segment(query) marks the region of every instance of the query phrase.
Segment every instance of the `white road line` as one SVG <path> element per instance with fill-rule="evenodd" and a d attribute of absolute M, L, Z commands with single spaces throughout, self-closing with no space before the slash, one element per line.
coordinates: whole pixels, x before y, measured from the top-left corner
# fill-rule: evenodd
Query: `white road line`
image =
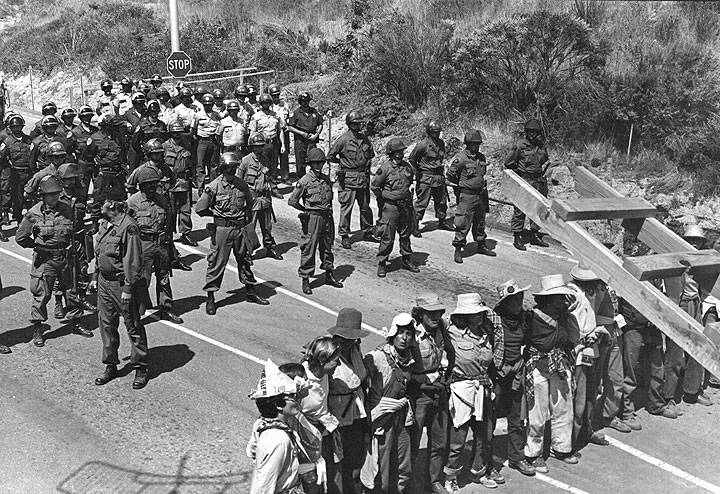
<path fill-rule="evenodd" d="M 716 494 L 720 494 L 720 487 L 711 483 L 701 479 L 661 460 L 643 452 L 616 439 L 606 434 L 606 437 L 610 444 L 648 463 L 666 471 L 707 491 Z"/>
<path fill-rule="evenodd" d="M 0 248 L 0 252 L 1 252 L 16 259 L 31 265 L 32 260 L 25 257 L 3 248 Z"/>
<path fill-rule="evenodd" d="M 536 473 L 535 478 L 548 484 L 565 491 L 574 494 L 589 494 L 588 492 L 552 478 L 540 473 Z"/>

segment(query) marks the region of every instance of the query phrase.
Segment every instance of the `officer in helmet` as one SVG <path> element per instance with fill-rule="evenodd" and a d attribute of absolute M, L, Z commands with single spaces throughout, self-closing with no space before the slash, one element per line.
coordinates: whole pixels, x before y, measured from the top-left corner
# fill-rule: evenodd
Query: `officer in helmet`
<path fill-rule="evenodd" d="M 195 174 L 198 188 L 203 187 L 206 179 L 212 180 L 216 175 L 215 168 L 218 149 L 221 115 L 213 110 L 215 99 L 213 95 L 206 92 L 201 97 L 202 107 L 196 114 L 192 130 L 192 134 L 196 143 L 196 172 Z"/>
<path fill-rule="evenodd" d="M 227 115 L 226 110 L 226 92 L 222 89 L 216 88 L 211 93 L 215 99 L 215 103 L 212 110 L 221 115 L 223 118 Z"/>
<path fill-rule="evenodd" d="M 241 84 L 234 91 L 235 98 L 236 98 L 247 113 L 250 117 L 256 111 L 255 107 L 248 102 L 249 94 L 249 90 L 247 85 Z"/>
<path fill-rule="evenodd" d="M 319 112 L 314 108 L 309 105 L 312 99 L 311 93 L 303 92 L 298 95 L 299 108 L 295 109 L 290 115 L 287 124 L 289 131 L 294 134 L 294 147 L 296 170 L 296 176 L 301 177 L 305 173 L 306 157 L 309 150 L 315 148 L 319 141 L 320 135 L 323 129 L 323 119 Z"/>
<path fill-rule="evenodd" d="M 282 131 L 286 126 L 284 119 L 274 111 L 272 109 L 272 97 L 268 94 L 263 94 L 260 98 L 260 110 L 255 112 L 251 117 L 249 125 L 249 131 L 251 136 L 256 133 L 260 133 L 264 135 L 266 144 L 263 151 L 265 162 L 270 170 L 271 177 L 278 178 L 278 170 L 279 156 L 285 152 L 285 139 Z"/>
<path fill-rule="evenodd" d="M 257 110 L 259 110 L 261 105 L 258 104 L 258 93 L 255 85 L 251 84 L 247 84 L 247 88 L 248 92 L 247 97 L 248 104 Z"/>
<path fill-rule="evenodd" d="M 278 156 L 280 177 L 284 183 L 289 183 L 290 170 L 289 169 L 289 150 L 290 144 L 288 122 L 291 112 L 290 107 L 281 96 L 281 89 L 279 85 L 275 84 L 271 84 L 267 90 L 272 99 L 272 104 L 271 108 L 285 124 L 281 130 L 283 137 L 283 141 L 285 144 L 285 151 Z"/>
<path fill-rule="evenodd" d="M 171 210 L 175 213 L 170 222 L 174 232 L 179 232 L 180 236 L 177 240 L 186 245 L 197 246 L 197 242 L 189 236 L 192 230 L 191 210 L 192 192 L 192 181 L 194 172 L 191 152 L 185 147 L 184 126 L 180 121 L 172 121 L 168 127 L 170 138 L 163 143 L 165 164 L 173 169 L 176 180 L 170 189 Z"/>
<path fill-rule="evenodd" d="M 43 168 L 48 164 L 47 153 L 48 145 L 52 142 L 57 141 L 62 143 L 65 150 L 69 147 L 67 139 L 62 136 L 57 136 L 57 130 L 59 126 L 59 120 L 53 115 L 48 115 L 43 117 L 41 126 L 42 130 L 42 134 L 35 138 L 31 144 L 30 155 L 30 167 L 31 171 L 35 172 Z"/>
<path fill-rule="evenodd" d="M 44 117 L 49 115 L 56 116 L 57 111 L 58 109 L 56 104 L 52 101 L 47 101 L 49 102 L 44 103 L 42 107 L 41 112 L 43 116 L 35 123 L 34 127 L 29 134 L 32 141 L 43 133 L 42 126 L 44 119 Z"/>
<path fill-rule="evenodd" d="M 339 186 L 338 197 L 341 207 L 338 231 L 342 241 L 342 248 L 351 249 L 350 234 L 350 227 L 353 205 L 357 201 L 360 211 L 360 224 L 364 240 L 373 242 L 380 241 L 373 234 L 373 215 L 370 205 L 370 171 L 371 161 L 375 154 L 371 143 L 365 134 L 361 131 L 364 121 L 359 111 L 353 110 L 346 115 L 348 130 L 343 134 L 331 145 L 328 155 L 328 160 L 340 166 L 337 176 Z"/>
<path fill-rule="evenodd" d="M 205 94 L 210 94 L 207 88 L 202 85 L 197 85 L 193 90 L 193 95 L 194 99 L 193 104 L 198 112 L 203 110 L 203 104 L 202 99 Z M 213 103 L 214 105 L 214 100 Z"/>
<path fill-rule="evenodd" d="M 122 117 L 128 110 L 132 108 L 132 89 L 133 83 L 129 78 L 123 77 L 120 81 L 120 90 L 114 99 L 113 104 L 115 107 L 115 114 Z"/>
<path fill-rule="evenodd" d="M 26 200 L 32 203 L 37 202 L 36 194 L 40 183 L 44 177 L 49 175 L 56 176 L 58 167 L 62 164 L 67 162 L 67 154 L 64 145 L 58 141 L 51 141 L 47 147 L 46 154 L 46 166 L 36 172 L 26 184 L 24 190 L 24 196 Z"/>
<path fill-rule="evenodd" d="M 242 156 L 246 155 L 246 145 L 248 138 L 248 126 L 250 117 L 238 100 L 230 100 L 226 106 L 227 115 L 221 120 L 220 124 L 221 152 L 237 152 Z"/>
<path fill-rule="evenodd" d="M 157 73 L 152 75 L 149 81 L 151 85 L 147 94 L 148 100 L 158 99 L 158 91 L 162 88 L 163 80 L 161 76 Z"/>
<path fill-rule="evenodd" d="M 215 315 L 217 308 L 215 294 L 220 288 L 227 263 L 231 253 L 235 256 L 240 281 L 246 287 L 246 301 L 262 305 L 268 305 L 269 301 L 258 294 L 255 289 L 256 281 L 251 269 L 253 249 L 257 247 L 257 236 L 246 228 L 252 215 L 253 203 L 253 196 L 246 183 L 235 175 L 240 161 L 237 153 L 223 153 L 220 157 L 218 168 L 220 175 L 206 186 L 196 206 L 196 213 L 201 216 L 212 216 L 215 222 L 208 224 L 211 235 L 211 251 L 207 258 L 208 265 L 204 289 L 207 293 L 206 310 L 207 315 Z"/>
<path fill-rule="evenodd" d="M 102 93 L 98 98 L 98 102 L 95 112 L 96 110 L 98 116 L 106 113 L 114 115 L 116 114 L 116 108 L 114 104 L 115 95 L 113 93 L 113 82 L 109 79 L 105 79 L 100 84 L 100 88 Z"/>
<path fill-rule="evenodd" d="M 140 153 L 145 143 L 152 139 L 158 139 L 163 142 L 167 137 L 167 125 L 159 118 L 161 110 L 161 106 L 159 100 L 152 100 L 148 102 L 145 114 L 138 124 L 132 138 L 132 145 L 136 152 Z"/>
<path fill-rule="evenodd" d="M 147 98 L 142 92 L 135 92 L 131 98 L 133 107 L 126 111 L 122 116 L 126 126 L 126 135 L 131 137 L 124 140 L 123 145 L 127 154 L 127 160 L 130 171 L 134 170 L 140 163 L 142 156 L 142 149 L 133 145 L 134 137 L 135 133 L 138 128 L 140 123 L 145 115 Z"/>
<path fill-rule="evenodd" d="M 2 218 L 0 218 L 0 241 L 6 236 L 2 232 L 2 224 L 9 224 L 9 216 L 12 211 L 12 217 L 18 224 L 22 218 L 22 211 L 24 206 L 23 189 L 31 175 L 30 168 L 30 152 L 32 141 L 24 132 L 25 120 L 18 114 L 11 115 L 7 121 L 7 134 L 0 142 L 0 163 L 7 164 L 0 174 L 0 206 L 2 206 Z"/>
<path fill-rule="evenodd" d="M 372 189 L 382 205 L 382 212 L 379 227 L 381 238 L 377 254 L 378 266 L 377 277 L 385 277 L 387 272 L 387 262 L 394 246 L 395 235 L 399 233 L 399 242 L 403 268 L 414 273 L 419 272 L 419 268 L 412 262 L 412 251 L 410 239 L 414 223 L 414 212 L 412 206 L 412 195 L 414 172 L 411 165 L 403 159 L 406 147 L 401 139 L 393 138 L 386 144 L 386 153 L 389 160 L 381 165 L 372 181 Z"/>
<path fill-rule="evenodd" d="M 167 125 L 179 119 L 179 117 L 173 106 L 170 102 L 170 94 L 167 88 L 161 86 L 155 93 L 160 106 L 159 119 Z"/>
<path fill-rule="evenodd" d="M 301 221 L 302 234 L 300 247 L 301 251 L 301 258 L 298 273 L 302 281 L 302 292 L 308 295 L 312 293 L 310 279 L 314 274 L 316 253 L 319 249 L 320 261 L 320 268 L 325 270 L 325 281 L 327 285 L 337 288 L 342 288 L 343 284 L 334 277 L 334 257 L 332 249 L 335 233 L 332 204 L 333 200 L 333 185 L 329 177 L 321 171 L 327 160 L 325 154 L 320 148 L 313 148 L 308 152 L 307 161 L 310 168 L 305 175 L 298 180 L 288 201 L 289 205 L 301 211 L 299 217 Z"/>
<path fill-rule="evenodd" d="M 186 130 L 190 130 L 193 126 L 197 110 L 193 104 L 192 95 L 192 91 L 186 87 L 181 87 L 178 94 L 179 104 L 173 108 L 178 116 L 178 118 L 183 124 Z"/>
<path fill-rule="evenodd" d="M 95 163 L 89 160 L 87 153 L 88 141 L 99 129 L 91 123 L 94 113 L 90 106 L 85 105 L 80 108 L 78 117 L 80 122 L 72 131 L 73 142 L 75 143 L 75 151 L 77 158 L 79 180 L 81 186 L 77 196 L 83 201 L 87 199 L 90 184 L 92 177 L 96 174 Z"/>
<path fill-rule="evenodd" d="M 33 297 L 30 313 L 33 331 L 32 336 L 34 345 L 40 347 L 44 346 L 43 323 L 48 319 L 47 304 L 51 298 L 55 280 L 62 277 L 66 272 L 67 262 L 67 248 L 71 245 L 74 225 L 72 209 L 65 203 L 60 201 L 60 195 L 63 189 L 59 180 L 53 175 L 47 175 L 40 180 L 39 189 L 42 200 L 30 208 L 21 222 L 16 233 L 16 241 L 21 247 L 34 249 L 30 275 L 30 291 Z"/>
<path fill-rule="evenodd" d="M 547 173 L 550 169 L 548 165 L 549 157 L 542 136 L 542 128 L 538 119 L 529 119 L 524 126 L 524 136 L 516 142 L 505 162 L 505 167 L 516 172 L 522 178 L 543 195 L 547 197 L 548 192 Z M 523 238 L 525 219 L 525 215 L 519 208 L 515 207 L 510 226 L 514 236 L 514 247 L 522 251 L 526 251 L 525 242 Z M 539 225 L 530 220 L 530 243 L 535 246 L 548 247 L 547 243 L 543 240 Z"/>
<path fill-rule="evenodd" d="M 466 133 L 464 140 L 466 147 L 454 157 L 446 174 L 446 180 L 456 188 L 457 205 L 455 216 L 455 236 L 452 244 L 455 248 L 454 259 L 456 263 L 463 263 L 463 249 L 466 244 L 467 235 L 471 231 L 477 246 L 477 253 L 493 257 L 497 254 L 486 245 L 485 219 L 488 209 L 488 194 L 485 176 L 487 168 L 485 156 L 479 149 L 483 141 L 482 133 L 475 128 Z"/>

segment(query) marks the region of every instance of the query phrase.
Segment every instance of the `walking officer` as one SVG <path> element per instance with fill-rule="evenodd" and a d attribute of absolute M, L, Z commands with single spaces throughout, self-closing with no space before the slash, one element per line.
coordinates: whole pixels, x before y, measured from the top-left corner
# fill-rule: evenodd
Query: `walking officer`
<path fill-rule="evenodd" d="M 351 249 L 351 243 L 349 237 L 353 204 L 357 201 L 360 211 L 360 226 L 364 234 L 364 240 L 374 242 L 379 240 L 372 234 L 373 222 L 373 215 L 370 205 L 370 192 L 369 181 L 371 160 L 375 155 L 372 145 L 366 135 L 361 132 L 363 121 L 360 111 L 354 110 L 347 114 L 346 120 L 349 130 L 342 135 L 331 145 L 328 155 L 329 161 L 340 165 L 337 176 L 339 186 L 338 197 L 341 206 L 339 224 L 339 234 L 342 240 L 342 248 Z"/>
<path fill-rule="evenodd" d="M 260 305 L 268 305 L 269 301 L 259 296 L 254 289 L 256 281 L 251 269 L 253 246 L 245 228 L 252 214 L 253 196 L 247 184 L 237 177 L 236 172 L 240 161 L 237 153 L 222 153 L 218 167 L 219 176 L 206 186 L 196 206 L 196 213 L 201 216 L 214 216 L 214 223 L 208 225 L 211 235 L 211 251 L 207 257 L 208 265 L 204 289 L 207 293 L 206 314 L 215 315 L 217 307 L 214 295 L 220 289 L 225 269 L 231 253 L 235 255 L 240 282 L 244 284 L 246 289 L 246 300 Z"/>
<path fill-rule="evenodd" d="M 191 153 L 183 146 L 184 140 L 184 125 L 178 121 L 172 121 L 168 127 L 170 138 L 163 143 L 165 164 L 172 170 L 175 176 L 175 182 L 170 189 L 171 208 L 176 217 L 171 219 L 172 232 L 179 232 L 180 236 L 177 240 L 184 244 L 191 246 L 198 246 L 197 242 L 188 236 L 192 230 L 191 210 L 192 204 L 192 185 L 193 169 Z"/>
<path fill-rule="evenodd" d="M 302 230 L 301 245 L 301 260 L 298 272 L 302 282 L 302 291 L 306 294 L 313 294 L 310 285 L 310 277 L 314 275 L 316 250 L 319 251 L 321 263 L 320 268 L 325 270 L 325 283 L 336 288 L 342 288 L 343 284 L 334 278 L 334 256 L 332 250 L 335 230 L 332 205 L 333 197 L 333 185 L 328 176 L 322 173 L 322 169 L 326 162 L 325 152 L 318 148 L 313 148 L 308 152 L 307 159 L 310 169 L 303 177 L 298 180 L 294 189 L 288 200 L 289 205 L 301 211 L 300 216 Z"/>
<path fill-rule="evenodd" d="M 452 230 L 451 226 L 446 223 L 447 209 L 447 199 L 448 195 L 444 176 L 445 142 L 439 137 L 442 129 L 439 123 L 431 120 L 426 127 L 427 137 L 416 144 L 408 159 L 415 171 L 416 183 L 416 198 L 414 202 L 416 229 L 413 235 L 419 239 L 422 235 L 419 227 L 431 198 L 433 199 L 436 217 L 438 221 L 438 228 L 446 230 Z"/>
<path fill-rule="evenodd" d="M 61 279 L 66 272 L 68 248 L 71 244 L 74 224 L 72 208 L 60 200 L 62 185 L 54 175 L 47 175 L 41 181 L 39 187 L 43 200 L 30 208 L 21 222 L 16 233 L 16 241 L 21 247 L 34 249 L 30 275 L 31 276 L 30 291 L 33 296 L 30 317 L 33 327 L 33 345 L 40 347 L 44 346 L 42 323 L 48 319 L 47 304 L 51 298 L 55 279 Z"/>
<path fill-rule="evenodd" d="M 549 158 L 542 136 L 542 128 L 538 119 L 529 119 L 524 126 L 524 137 L 515 143 L 510 154 L 505 162 L 505 167 L 514 171 L 522 178 L 547 198 L 548 190 L 547 179 L 545 175 Z M 515 207 L 510 226 L 514 236 L 514 247 L 522 252 L 526 250 L 523 234 L 525 215 L 519 208 Z M 548 247 L 548 244 L 542 239 L 539 226 L 530 220 L 531 239 L 530 243 L 535 246 Z"/>
<path fill-rule="evenodd" d="M 404 160 L 405 144 L 398 138 L 393 138 L 386 144 L 386 150 L 389 160 L 381 165 L 372 181 L 372 188 L 378 199 L 378 204 L 382 203 L 382 212 L 379 228 L 382 233 L 377 255 L 378 265 L 377 273 L 378 277 L 385 277 L 387 270 L 386 264 L 394 245 L 395 235 L 399 232 L 399 242 L 402 259 L 402 267 L 414 273 L 419 272 L 419 268 L 411 260 L 412 251 L 410 238 L 414 223 L 414 218 L 412 204 L 412 194 L 414 173 L 411 165 Z"/>
<path fill-rule="evenodd" d="M 94 133 L 98 131 L 97 127 L 91 124 L 91 120 L 93 116 L 93 112 L 90 106 L 85 105 L 80 108 L 79 113 L 80 124 L 75 127 L 72 131 L 72 136 L 73 140 L 76 145 L 75 152 L 76 150 L 79 178 L 81 186 L 79 190 L 79 196 L 83 201 L 87 199 L 88 192 L 91 179 L 96 173 L 93 162 L 88 160 L 87 151 L 88 141 Z"/>
<path fill-rule="evenodd" d="M 22 212 L 24 204 L 23 191 L 26 183 L 30 177 L 30 150 L 32 141 L 23 131 L 26 122 L 21 115 L 13 115 L 8 122 L 8 134 L 0 142 L 0 167 L 2 167 L 2 197 L 3 215 L 1 223 L 9 223 L 8 215 L 11 211 L 13 219 L 19 224 L 22 218 Z"/>
<path fill-rule="evenodd" d="M 275 216 L 272 205 L 272 195 L 279 195 L 269 169 L 264 163 L 266 159 L 262 154 L 266 141 L 262 133 L 257 133 L 250 136 L 249 143 L 250 153 L 242 159 L 236 173 L 237 177 L 247 184 L 253 196 L 252 215 L 250 219 L 254 229 L 259 222 L 266 256 L 278 260 L 284 259 L 276 250 L 276 244 L 272 234 L 272 223 Z"/>
<path fill-rule="evenodd" d="M 163 177 L 159 171 L 153 167 L 147 166 L 141 166 L 137 172 L 137 178 L 139 191 L 130 196 L 127 202 L 129 212 L 135 219 L 139 229 L 142 243 L 143 277 L 149 286 L 153 271 L 156 278 L 156 295 L 160 318 L 165 319 L 180 325 L 184 321 L 175 314 L 172 291 L 170 280 L 172 274 L 170 264 L 170 251 L 169 244 L 172 239 L 172 229 L 170 225 L 169 204 L 166 198 L 157 191 Z M 151 305 L 148 300 L 141 304 L 141 313 Z"/>
<path fill-rule="evenodd" d="M 298 98 L 299 107 L 291 113 L 287 123 L 289 131 L 294 134 L 294 146 L 296 169 L 296 175 L 298 178 L 304 175 L 305 171 L 307 153 L 311 149 L 315 148 L 319 140 L 320 135 L 323 129 L 323 122 L 322 117 L 316 109 L 310 106 L 310 102 L 312 98 L 311 94 L 307 92 L 301 92 Z"/>
<path fill-rule="evenodd" d="M 102 361 L 106 366 L 104 373 L 94 381 L 96 385 L 105 385 L 117 376 L 119 337 L 118 329 L 120 316 L 122 316 L 131 343 L 130 364 L 136 371 L 132 387 L 137 390 L 146 386 L 148 379 L 148 347 L 146 331 L 141 319 L 141 304 L 148 298 L 146 281 L 143 277 L 142 247 L 139 226 L 127 211 L 127 203 L 119 201 L 107 201 L 103 206 L 103 212 L 108 218 L 102 222 L 97 238 L 95 250 L 98 278 L 97 283 L 98 317 L 99 328 L 103 343 Z"/>

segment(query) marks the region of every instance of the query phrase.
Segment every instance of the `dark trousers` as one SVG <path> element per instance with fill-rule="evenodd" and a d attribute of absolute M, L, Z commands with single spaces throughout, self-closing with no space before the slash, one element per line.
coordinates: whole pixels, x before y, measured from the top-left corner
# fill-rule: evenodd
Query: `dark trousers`
<path fill-rule="evenodd" d="M 468 432 L 472 429 L 473 434 L 472 459 L 471 470 L 476 473 L 481 472 L 487 467 L 492 467 L 492 446 L 494 418 L 489 393 L 486 393 L 483 415 L 483 421 L 479 422 L 472 418 L 458 428 L 450 426 L 449 443 L 449 453 L 445 473 L 447 478 L 455 478 L 462 469 L 463 465 L 461 456 L 464 450 Z"/>
<path fill-rule="evenodd" d="M 322 437 L 322 456 L 326 463 L 327 477 L 327 485 L 326 494 L 343 494 L 342 469 L 342 462 L 338 463 L 335 462 L 335 435 L 339 435 L 339 431 L 336 430 L 335 432 Z"/>
<path fill-rule="evenodd" d="M 543 177 L 534 177 L 519 175 L 546 198 L 548 194 L 548 190 L 547 179 Z M 523 231 L 525 222 L 525 215 L 519 208 L 515 207 L 511 221 L 511 231 L 514 233 L 519 233 Z M 531 221 L 530 222 L 530 229 L 537 232 L 541 229 L 538 225 Z"/>
<path fill-rule="evenodd" d="M 77 168 L 79 176 L 78 179 L 80 186 L 78 192 L 78 199 L 82 201 L 82 202 L 86 202 L 88 197 L 89 188 L 92 178 L 92 164 L 89 163 L 83 160 L 79 160 L 77 164 Z"/>
<path fill-rule="evenodd" d="M 640 387 L 641 363 L 641 354 L 644 353 L 649 368 L 648 397 L 646 408 L 649 411 L 660 411 L 666 404 L 663 391 L 664 383 L 664 375 L 662 345 L 662 337 L 656 328 L 648 326 L 625 326 L 623 334 L 623 368 L 624 372 L 623 391 L 623 409 L 622 418 L 627 419 L 633 416 L 635 412 L 635 407 L 632 394 Z"/>
<path fill-rule="evenodd" d="M 254 229 L 256 228 L 258 223 L 259 223 L 262 236 L 263 246 L 267 249 L 276 247 L 276 243 L 272 235 L 272 222 L 273 224 L 272 211 L 269 207 L 264 209 L 253 211 L 252 223 Z"/>
<path fill-rule="evenodd" d="M 434 203 L 435 217 L 441 222 L 446 219 L 447 213 L 447 194 L 445 186 L 432 187 L 428 184 L 418 183 L 416 187 L 416 198 L 414 204 L 416 223 L 420 223 L 424 216 L 431 198 Z"/>
<path fill-rule="evenodd" d="M 206 276 L 206 282 L 203 288 L 204 291 L 214 292 L 219 290 L 222 282 L 225 270 L 231 253 L 233 253 L 236 260 L 240 282 L 246 285 L 254 285 L 256 281 L 251 269 L 251 255 L 247 250 L 242 240 L 242 233 L 240 227 L 217 226 L 215 230 L 215 234 L 211 236 L 211 250 L 207 257 L 208 266 Z"/>
<path fill-rule="evenodd" d="M 663 390 L 666 401 L 681 398 L 680 391 L 686 394 L 694 395 L 701 391 L 704 378 L 704 368 L 694 359 L 685 353 L 683 349 L 672 340 L 666 337 L 665 343 L 666 349 L 664 359 L 665 385 Z"/>
<path fill-rule="evenodd" d="M 287 180 L 289 176 L 289 147 L 290 143 L 289 136 L 289 131 L 285 130 L 284 129 L 283 133 L 285 145 L 285 153 L 280 153 L 278 148 L 279 172 L 280 176 L 283 180 Z"/>
<path fill-rule="evenodd" d="M 214 178 L 216 159 L 217 145 L 215 141 L 209 139 L 201 138 L 197 141 L 196 150 L 196 179 L 197 187 L 201 189 L 204 185 L 207 177 L 210 181 Z"/>
<path fill-rule="evenodd" d="M 485 230 L 485 217 L 487 213 L 484 198 L 481 193 L 475 194 L 463 193 L 462 191 L 459 195 L 454 219 L 455 235 L 452 245 L 458 247 L 465 247 L 468 233 L 472 230 L 473 239 L 477 242 L 485 240 L 487 236 Z"/>
<path fill-rule="evenodd" d="M 332 246 L 334 241 L 334 222 L 332 214 L 315 214 L 311 213 L 308 218 L 307 229 L 307 233 L 303 233 L 300 240 L 301 258 L 298 273 L 301 278 L 308 278 L 314 275 L 316 258 L 316 252 L 320 252 L 319 253 L 321 263 L 319 267 L 323 270 L 332 270 L 334 267 L 334 255 L 332 250 Z"/>
<path fill-rule="evenodd" d="M 66 277 L 67 271 L 66 252 L 60 251 L 53 253 L 48 253 L 36 250 L 33 254 L 31 273 L 30 285 L 29 289 L 33 297 L 30 313 L 30 320 L 33 322 L 41 322 L 47 320 L 47 304 L 51 298 L 53 293 L 53 287 L 57 279 L 60 280 L 60 285 L 67 288 Z"/>
<path fill-rule="evenodd" d="M 156 284 L 155 289 L 158 309 L 164 311 L 173 311 L 173 295 L 170 280 L 171 276 L 169 244 L 143 240 L 142 245 L 143 269 L 143 275 L 149 285 L 153 273 L 155 274 Z M 149 300 L 145 302 L 147 307 L 152 305 Z"/>
<path fill-rule="evenodd" d="M 307 156 L 307 152 L 311 149 L 316 148 L 316 143 L 314 143 L 300 139 L 296 136 L 294 140 L 295 167 L 297 176 L 300 177 L 304 176 L 307 164 L 306 160 Z"/>
<path fill-rule="evenodd" d="M 624 400 L 624 376 L 622 352 L 622 340 L 613 334 L 614 328 L 609 328 L 611 332 L 611 340 L 600 343 L 599 369 L 603 392 L 601 399 L 602 407 L 602 417 L 607 420 L 611 420 L 618 415 L 622 408 Z"/>
<path fill-rule="evenodd" d="M 11 177 L 11 191 L 12 213 L 13 218 L 19 223 L 22 219 L 23 216 L 22 211 L 25 204 L 24 195 L 24 188 L 30 177 L 29 169 L 22 169 L 12 168 Z"/>
<path fill-rule="evenodd" d="M 172 221 L 172 225 L 175 227 L 175 231 L 183 235 L 187 235 L 192 231 L 191 208 L 191 201 L 192 191 L 188 191 L 184 192 L 171 192 L 171 194 L 173 209 L 176 215 L 176 221 Z"/>
<path fill-rule="evenodd" d="M 422 393 L 412 401 L 415 418 L 415 425 L 411 428 L 412 454 L 415 471 L 424 476 L 428 471 L 430 482 L 441 482 L 443 469 L 447 453 L 449 415 L 447 397 L 445 393 L 430 396 Z M 427 465 L 417 465 L 417 460 L 422 432 L 427 429 Z"/>
<path fill-rule="evenodd" d="M 270 170 L 269 176 L 275 179 L 278 175 L 278 169 L 280 154 L 280 142 L 278 137 L 276 137 L 264 145 L 262 152 L 264 159 L 264 163 Z"/>
<path fill-rule="evenodd" d="M 379 470 L 375 478 L 375 487 L 371 492 L 375 494 L 411 494 L 412 476 L 412 453 L 410 434 L 404 423 L 405 421 L 406 409 L 394 413 L 385 426 L 384 434 L 378 437 L 378 462 Z"/>
<path fill-rule="evenodd" d="M 497 378 L 495 384 L 494 390 L 495 394 L 494 407 L 495 407 L 494 414 L 496 418 L 504 416 L 507 418 L 508 443 L 507 450 L 508 460 L 514 462 L 518 462 L 524 459 L 524 448 L 526 440 L 526 434 L 522 414 L 523 390 L 521 385 L 513 389 L 513 382 L 515 379 L 515 372 L 506 376 Z M 493 424 L 493 431 L 496 425 Z M 522 372 L 522 366 L 519 371 Z"/>
<path fill-rule="evenodd" d="M 378 249 L 377 258 L 378 263 L 383 263 L 387 261 L 393 249 L 396 234 L 399 234 L 399 240 L 400 252 L 403 257 L 410 256 L 412 253 L 410 237 L 413 229 L 413 216 L 412 208 L 408 206 L 400 207 L 396 205 L 385 202 L 383 206 L 382 215 L 378 227 L 381 238 Z"/>
<path fill-rule="evenodd" d="M 93 203 L 90 209 L 91 217 L 96 220 L 102 216 L 102 206 L 106 200 L 111 200 L 124 201 L 127 197 L 127 193 L 125 189 L 125 177 L 123 173 L 101 171 L 93 178 Z"/>
<path fill-rule="evenodd" d="M 366 419 L 360 419 L 347 426 L 343 426 L 338 428 L 341 439 L 344 459 L 339 463 L 328 463 L 327 467 L 329 484 L 328 485 L 328 494 L 361 494 L 362 490 L 362 485 L 360 479 L 360 472 L 366 457 L 366 444 L 368 437 L 368 428 Z M 338 470 L 342 479 L 342 486 L 330 485 L 330 479 L 336 478 Z"/>
<path fill-rule="evenodd" d="M 354 189 L 344 188 L 338 190 L 338 200 L 340 204 L 339 235 L 343 237 L 350 235 L 350 226 L 353 206 L 356 201 L 360 210 L 360 224 L 361 230 L 366 232 L 373 228 L 373 215 L 370 206 L 370 192 L 369 187 Z"/>
<path fill-rule="evenodd" d="M 118 356 L 119 340 L 119 319 L 122 314 L 131 345 L 130 363 L 134 367 L 146 368 L 148 364 L 147 358 L 148 346 L 145 328 L 141 321 L 141 316 L 144 312 L 143 302 L 147 297 L 147 289 L 143 283 L 133 291 L 129 304 L 124 308 L 121 302 L 122 286 L 119 281 L 106 280 L 101 273 L 98 278 L 98 316 L 99 328 L 103 344 L 103 351 L 102 362 L 107 365 L 116 365 L 120 363 Z"/>
<path fill-rule="evenodd" d="M 593 423 L 594 414 L 600 381 L 599 363 L 596 359 L 592 366 L 582 365 L 577 365 L 574 370 L 574 376 L 575 390 L 573 408 L 574 414 L 572 444 L 575 451 L 587 443 L 595 430 Z"/>
<path fill-rule="evenodd" d="M 0 168 L 0 209 L 4 212 L 8 212 L 12 210 L 12 178 L 13 170 L 9 167 Z"/>

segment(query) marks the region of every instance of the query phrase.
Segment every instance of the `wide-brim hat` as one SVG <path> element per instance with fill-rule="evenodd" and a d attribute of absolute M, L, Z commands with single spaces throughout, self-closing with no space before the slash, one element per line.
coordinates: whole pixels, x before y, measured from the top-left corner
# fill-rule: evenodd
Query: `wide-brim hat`
<path fill-rule="evenodd" d="M 582 263 L 580 263 L 572 268 L 570 274 L 573 279 L 579 281 L 598 281 L 602 279 L 593 271 Z"/>
<path fill-rule="evenodd" d="M 535 296 L 564 295 L 574 295 L 575 293 L 573 290 L 565 285 L 562 274 L 554 274 L 541 277 L 541 291 L 532 294 Z"/>
<path fill-rule="evenodd" d="M 398 328 L 412 325 L 414 330 L 415 325 L 415 321 L 410 314 L 406 313 L 400 313 L 393 318 L 390 328 L 383 327 L 383 334 L 386 339 L 392 338 L 398 334 Z"/>
<path fill-rule="evenodd" d="M 440 301 L 438 294 L 430 292 L 420 294 L 416 298 L 416 306 L 426 311 L 432 311 L 445 310 L 446 306 Z"/>
<path fill-rule="evenodd" d="M 352 308 L 344 308 L 339 311 L 335 325 L 327 330 L 330 335 L 337 336 L 346 339 L 360 339 L 368 336 L 370 332 L 362 329 L 362 314 L 359 310 Z"/>
<path fill-rule="evenodd" d="M 496 302 L 495 307 L 498 307 L 503 301 L 512 296 L 526 291 L 530 289 L 531 285 L 520 287 L 513 278 L 500 285 L 496 287 L 496 290 L 500 299 Z"/>
<path fill-rule="evenodd" d="M 695 224 L 691 224 L 686 226 L 684 234 L 683 233 L 683 238 L 687 240 L 690 239 L 695 240 L 693 239 L 701 240 L 705 241 L 706 239 L 705 233 L 703 229 L 700 225 Z"/>
<path fill-rule="evenodd" d="M 457 305 L 455 310 L 450 315 L 465 315 L 476 314 L 490 310 L 490 308 L 483 303 L 481 296 L 477 293 L 457 294 Z"/>

